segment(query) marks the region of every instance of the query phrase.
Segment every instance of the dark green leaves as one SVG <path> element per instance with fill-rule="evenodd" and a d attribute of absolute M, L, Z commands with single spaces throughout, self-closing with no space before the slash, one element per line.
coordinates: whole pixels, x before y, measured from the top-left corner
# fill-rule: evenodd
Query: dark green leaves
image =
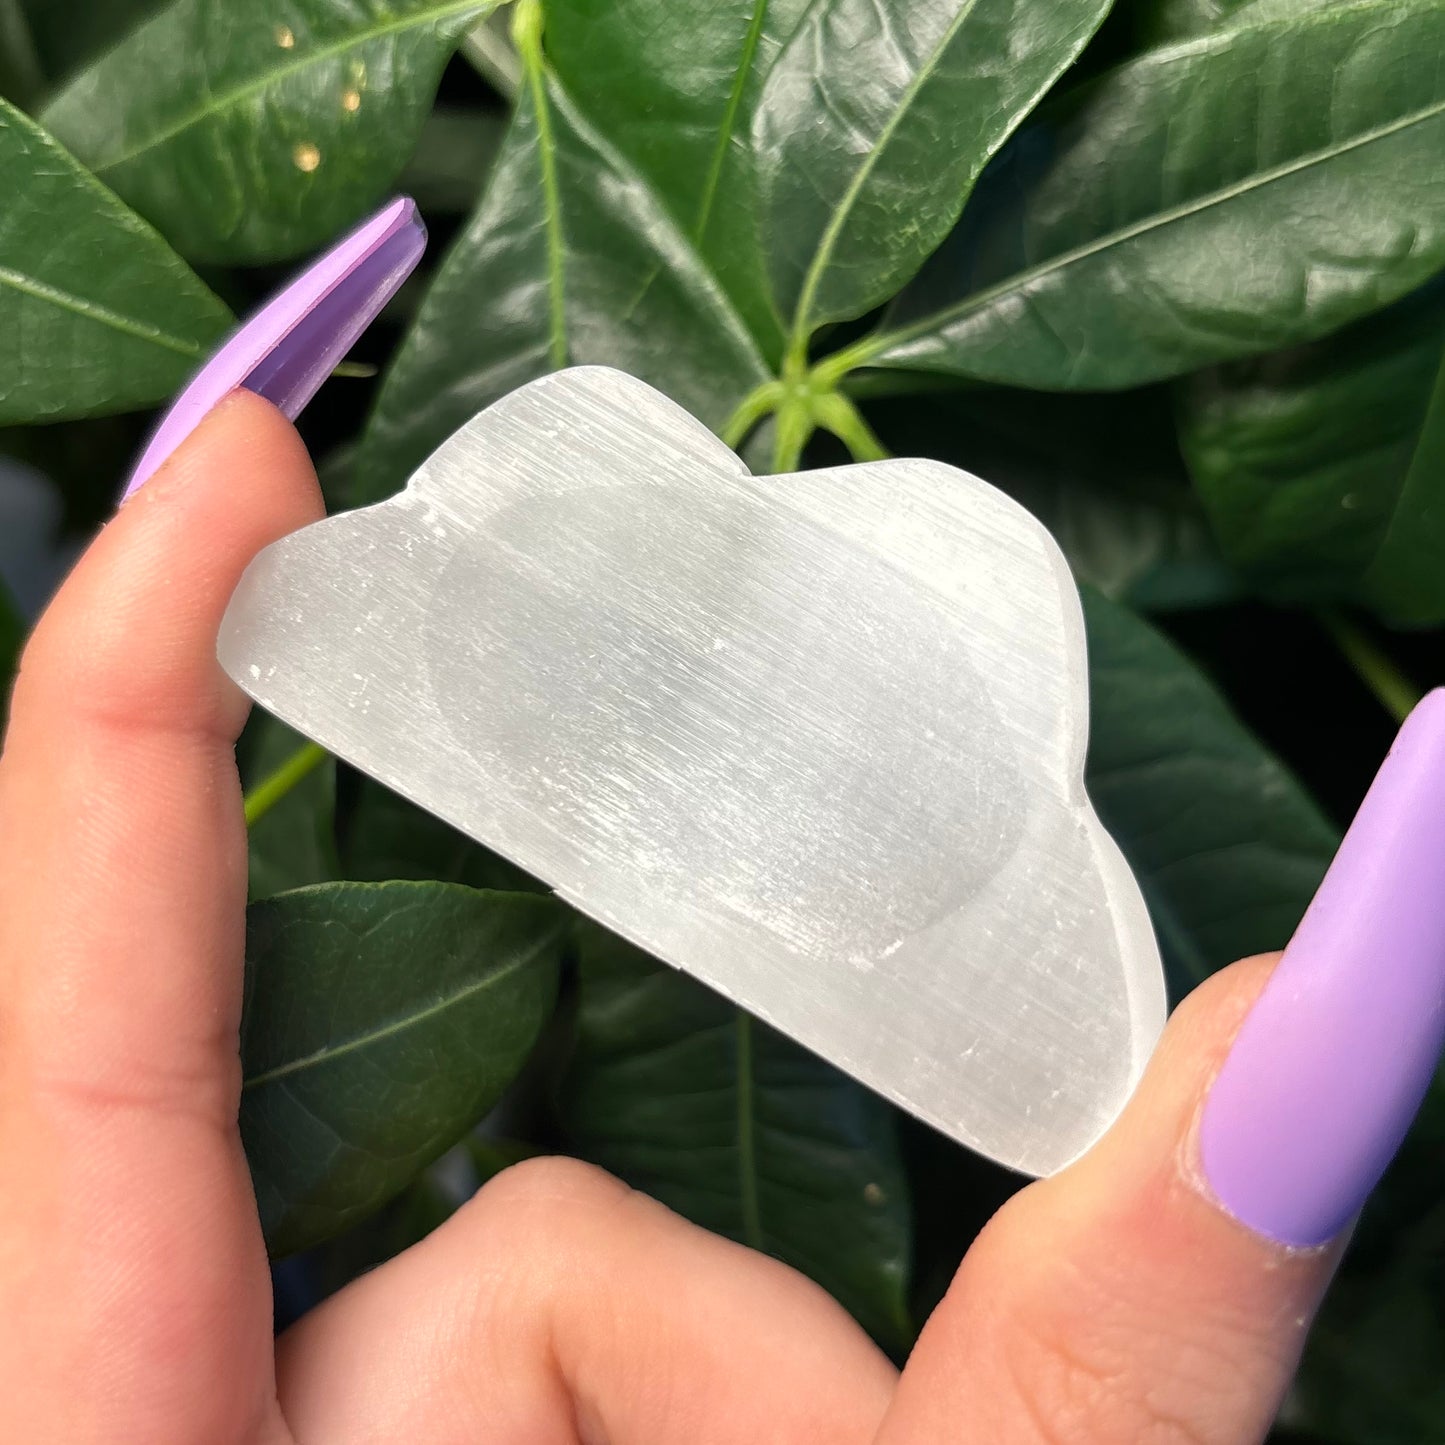
<path fill-rule="evenodd" d="M 580 109 L 645 178 L 678 226 L 714 271 L 770 359 L 776 361 L 782 350 L 783 328 L 769 292 L 757 213 L 757 179 L 751 137 L 752 117 L 769 70 L 808 7 L 808 0 L 715 0 L 704 7 L 680 4 L 675 0 L 550 0 L 547 6 L 547 49 L 558 75 Z"/>
<path fill-rule="evenodd" d="M 756 347 L 710 270 L 640 176 L 590 127 L 558 84 L 547 84 L 534 70 L 481 206 L 449 254 L 383 387 L 358 464 L 358 496 L 368 502 L 395 491 L 430 451 L 479 410 L 514 388 L 563 364 L 586 362 L 613 364 L 656 385 L 716 428 L 766 372 Z"/>
<path fill-rule="evenodd" d="M 157 234 L 88 174 L 40 127 L 0 99 L 0 196 L 5 197 L 0 233 L 0 424 L 84 416 L 145 406 L 174 390 L 196 365 L 206 346 L 226 330 L 231 314 Z"/>
<path fill-rule="evenodd" d="M 1362 0 L 1308 11 L 1266 3 L 1241 10 L 1228 25 L 1189 42 L 1150 53 L 1093 83 L 1016 146 L 949 253 L 901 304 L 885 335 L 858 348 L 858 357 L 1044 388 L 1118 388 L 1318 336 L 1402 295 L 1445 263 L 1445 194 L 1436 167 L 1445 141 L 1445 9 L 1433 0 Z"/>
<path fill-rule="evenodd" d="M 283 7 L 242 0 L 176 0 L 81 75 L 46 109 L 45 122 L 100 177 L 144 214 L 185 254 L 206 261 L 255 261 L 288 257 L 324 243 L 386 193 L 418 136 L 441 71 L 461 35 L 496 0 L 291 0 Z"/>
<path fill-rule="evenodd" d="M 443 883 L 327 884 L 253 904 L 248 913 L 246 1008 L 242 1030 L 243 1085 L 241 1127 L 270 1251 L 283 1255 L 338 1232 L 389 1200 L 487 1111 L 519 1069 L 552 1007 L 567 914 L 548 897 L 482 892 Z"/>
<path fill-rule="evenodd" d="M 769 74 L 751 125 L 761 193 L 760 213 L 776 300 L 798 342 L 823 322 L 857 316 L 887 298 L 914 273 L 951 227 L 983 165 L 1084 45 L 1109 8 L 1109 0 L 820 0 L 811 6 Z"/>
<path fill-rule="evenodd" d="M 1261 591 L 1289 602 L 1349 601 L 1366 606 L 1401 624 L 1427 624 L 1445 621 L 1445 289 L 1437 284 L 1388 311 L 1306 348 L 1201 374 L 1180 385 L 1180 434 L 1193 474 L 1227 554 Z"/>
<path fill-rule="evenodd" d="M 1091 732 L 1086 784 L 1098 813 L 1127 856 L 1145 892 L 1175 998 L 1235 958 L 1283 946 L 1302 915 L 1338 842 L 1336 833 L 1290 773 L 1239 723 L 1220 694 L 1194 666 L 1146 623 L 1094 592 L 1084 592 L 1090 658 Z"/>
<path fill-rule="evenodd" d="M 684 975 L 658 963 L 590 923 L 581 927 L 576 1049 L 564 1084 L 563 1125 L 581 1152 L 696 1222 L 785 1260 L 825 1286 L 885 1345 L 897 1347 L 911 1338 L 904 1301 L 910 1237 L 909 1209 L 890 1109 L 874 1095 Z"/>

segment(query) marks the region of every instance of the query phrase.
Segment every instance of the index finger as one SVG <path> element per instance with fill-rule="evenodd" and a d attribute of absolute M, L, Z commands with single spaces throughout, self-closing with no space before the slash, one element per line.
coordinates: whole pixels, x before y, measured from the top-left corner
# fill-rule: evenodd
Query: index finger
<path fill-rule="evenodd" d="M 224 402 L 97 538 L 44 617 L 22 661 L 0 773 L 0 1289 L 12 1314 L 24 1299 L 25 1328 L 0 1331 L 0 1383 L 16 1438 L 85 1440 L 202 1439 L 220 1444 L 259 1437 L 258 1411 L 273 1410 L 270 1279 L 237 1122 L 246 860 L 241 794 L 232 747 L 247 707 L 214 658 L 218 622 L 243 568 L 262 545 L 320 515 L 317 481 L 297 435 L 268 402 L 241 393 Z"/>
<path fill-rule="evenodd" d="M 322 514 L 313 470 L 296 433 L 268 403 L 242 391 L 221 404 L 174 459 L 100 534 L 42 618 L 22 659 L 0 771 L 0 1014 L 6 1072 L 23 1071 L 31 1087 L 101 1100 L 219 1102 L 233 1082 L 245 887 L 245 842 L 232 748 L 248 707 L 214 659 L 218 623 L 241 572 L 258 548 Z"/>

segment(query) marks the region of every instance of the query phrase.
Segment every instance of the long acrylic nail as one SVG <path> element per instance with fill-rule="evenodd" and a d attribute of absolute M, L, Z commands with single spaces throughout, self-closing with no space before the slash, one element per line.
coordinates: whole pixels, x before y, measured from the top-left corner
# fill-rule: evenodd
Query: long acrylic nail
<path fill-rule="evenodd" d="M 123 493 L 122 501 L 144 484 L 219 401 L 238 388 L 250 390 L 270 400 L 293 421 L 420 261 L 426 245 L 426 231 L 412 200 L 398 197 L 330 249 L 243 324 L 231 336 L 193 378 L 165 414 L 136 465 Z"/>
<path fill-rule="evenodd" d="M 1400 1145 L 1422 1101 L 1445 1046 L 1445 688 L 1423 699 L 1403 726 L 1285 955 L 1246 1019 L 1204 1104 L 1199 1131 L 1200 1157 L 1206 1182 L 1224 1207 L 1247 1226 L 1288 1246 L 1319 1246 L 1337 1235 L 1358 1211 Z"/>

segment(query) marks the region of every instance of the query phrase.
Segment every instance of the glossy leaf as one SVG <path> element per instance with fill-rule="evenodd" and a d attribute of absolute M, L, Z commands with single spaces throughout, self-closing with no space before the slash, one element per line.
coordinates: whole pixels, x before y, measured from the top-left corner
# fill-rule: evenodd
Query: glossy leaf
<path fill-rule="evenodd" d="M 949 232 L 985 163 L 1082 49 L 1109 9 L 1108 0 L 821 0 L 812 5 L 768 75 L 751 127 L 762 198 L 760 209 L 775 298 L 795 337 L 803 339 L 821 323 L 858 316 L 886 299 L 912 275 Z"/>
<path fill-rule="evenodd" d="M 0 193 L 5 199 L 0 225 L 0 424 L 57 419 L 139 408 L 166 396 L 185 380 L 208 345 L 228 328 L 230 313 L 158 235 L 72 159 L 42 128 L 0 99 Z"/>
<path fill-rule="evenodd" d="M 766 76 L 808 7 L 809 0 L 715 0 L 699 7 L 672 0 L 548 0 L 546 47 L 557 72 L 582 112 L 648 182 L 681 231 L 697 246 L 770 358 L 777 361 L 784 341 L 783 324 L 772 303 L 759 233 L 756 169 L 752 146 L 751 123 Z"/>
<path fill-rule="evenodd" d="M 1445 9 L 1433 0 L 1361 0 L 1297 14 L 1250 6 L 1223 29 L 1145 55 L 1092 83 L 1014 146 L 958 235 L 911 293 L 905 293 L 882 335 L 860 345 L 855 358 L 1045 388 L 1116 389 L 1314 338 L 1400 297 L 1445 264 L 1445 192 L 1437 183 L 1437 160 L 1445 141 L 1445 71 L 1435 63 L 1445 43 Z"/>
<path fill-rule="evenodd" d="M 251 262 L 288 258 L 323 244 L 386 195 L 417 139 L 443 67 L 465 29 L 497 0 L 176 0 L 76 78 L 45 110 L 46 122 L 77 156 L 151 221 L 187 256 L 208 262 Z"/>
<path fill-rule="evenodd" d="M 766 373 L 757 347 L 707 267 L 636 172 L 583 119 L 559 85 L 549 85 L 539 114 L 539 87 L 525 92 L 483 202 L 443 263 L 412 329 L 384 382 L 358 463 L 356 496 L 370 502 L 395 491 L 436 446 L 479 410 L 518 386 L 569 363 L 613 364 L 655 385 L 716 428 Z"/>
<path fill-rule="evenodd" d="M 251 826 L 248 833 L 249 871 L 249 897 L 258 899 L 308 885 L 335 880 L 341 875 L 335 840 L 336 762 L 328 758 Z M 249 790 L 290 760 L 307 740 L 269 714 L 254 710 L 236 750 L 244 787 Z"/>
<path fill-rule="evenodd" d="M 382 884 L 329 884 L 280 895 L 248 909 L 241 1127 L 270 1252 L 280 1256 L 338 1233 L 392 1198 L 481 1118 L 521 1067 L 552 1007 L 568 914 L 546 897 L 478 891 L 446 884 L 393 882 Z"/>
<path fill-rule="evenodd" d="M 1264 594 L 1289 602 L 1357 602 L 1400 624 L 1445 622 L 1445 286 L 1436 284 L 1388 311 L 1305 348 L 1199 374 L 1179 385 L 1180 436 L 1196 482 L 1227 554 Z"/>
<path fill-rule="evenodd" d="M 1084 594 L 1090 665 L 1091 727 L 1086 783 L 1095 807 L 1139 877 L 1161 947 L 1174 1000 L 1229 961 L 1286 944 L 1338 844 L 1338 835 L 1294 777 L 1240 722 L 1212 683 L 1150 624 L 1087 588 Z"/>
<path fill-rule="evenodd" d="M 579 929 L 579 987 L 575 1050 L 563 1083 L 562 1114 L 567 1137 L 579 1151 L 697 1223 L 784 1260 L 822 1284 L 883 1344 L 897 1348 L 910 1338 L 905 1299 L 909 1249 L 909 1207 L 890 1107 L 870 1092 L 701 985 L 590 923 Z"/>

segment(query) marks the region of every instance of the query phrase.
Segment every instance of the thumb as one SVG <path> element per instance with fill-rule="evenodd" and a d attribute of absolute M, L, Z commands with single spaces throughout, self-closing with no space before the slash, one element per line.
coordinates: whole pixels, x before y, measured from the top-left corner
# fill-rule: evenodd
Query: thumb
<path fill-rule="evenodd" d="M 882 1445 L 961 1440 L 1087 1444 L 1143 1439 L 1234 1445 L 1264 1437 L 1294 1370 L 1313 1313 L 1338 1260 L 1350 1222 L 1399 1145 L 1427 1089 L 1445 1039 L 1445 694 L 1429 696 L 1408 720 L 1285 956 L 1240 962 L 1208 981 L 1177 1010 L 1135 1098 L 1110 1134 L 1076 1165 L 1017 1194 L 979 1237 L 914 1351 L 878 1440 Z"/>

